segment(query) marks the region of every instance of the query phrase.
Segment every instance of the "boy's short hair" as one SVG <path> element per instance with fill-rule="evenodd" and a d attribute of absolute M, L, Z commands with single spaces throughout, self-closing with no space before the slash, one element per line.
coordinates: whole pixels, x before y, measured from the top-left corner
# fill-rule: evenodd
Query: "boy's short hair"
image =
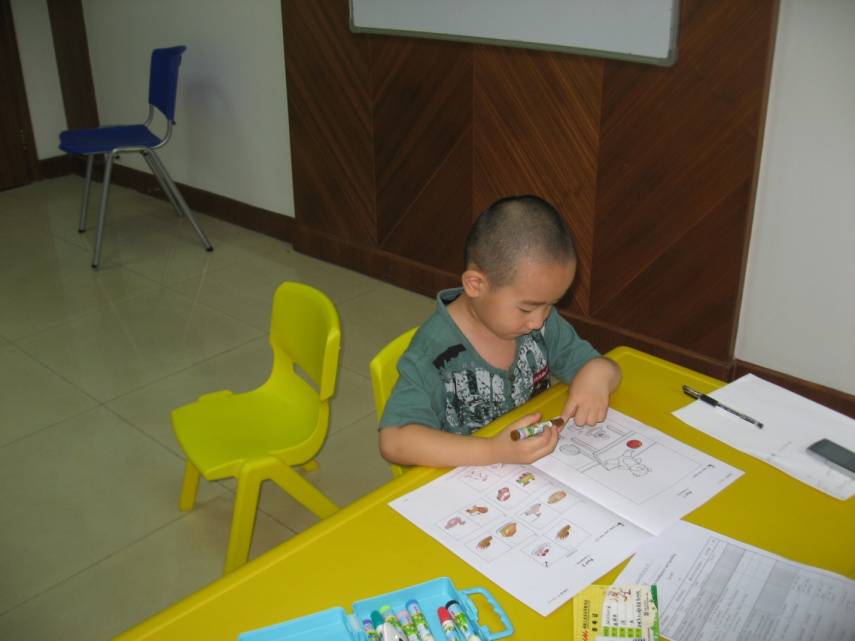
<path fill-rule="evenodd" d="M 486 274 L 492 285 L 500 287 L 512 281 L 520 258 L 526 256 L 541 262 L 570 262 L 577 259 L 571 231 L 554 206 L 534 195 L 523 195 L 503 198 L 495 202 L 479 215 L 468 234 L 465 247 L 465 261 L 467 269 L 473 266 Z"/>

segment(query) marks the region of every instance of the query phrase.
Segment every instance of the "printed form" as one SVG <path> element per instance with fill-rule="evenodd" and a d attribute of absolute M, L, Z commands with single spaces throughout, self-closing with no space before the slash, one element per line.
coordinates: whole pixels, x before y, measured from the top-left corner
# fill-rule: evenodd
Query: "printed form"
<path fill-rule="evenodd" d="M 831 467 L 825 462 L 810 455 L 805 448 L 821 438 L 827 438 L 855 452 L 855 420 L 755 376 L 749 374 L 709 394 L 718 401 L 737 409 L 762 422 L 764 427 L 759 429 L 728 413 L 697 400 L 673 412 L 673 415 L 690 425 L 716 438 L 781 470 L 799 480 L 841 500 L 846 500 L 855 495 L 855 478 Z"/>
<path fill-rule="evenodd" d="M 500 464 L 481 467 L 460 467 L 389 503 L 391 507 L 538 613 L 547 615 L 627 557 L 643 543 L 713 497 L 741 475 L 741 471 L 612 409 L 604 422 L 593 427 L 569 426 L 562 431 L 556 451 L 533 466 Z"/>
<path fill-rule="evenodd" d="M 795 562 L 690 523 L 680 521 L 661 535 L 643 544 L 615 582 L 620 583 L 655 583 L 658 591 L 661 633 L 672 641 L 855 641 L 855 581 L 837 574 Z"/>

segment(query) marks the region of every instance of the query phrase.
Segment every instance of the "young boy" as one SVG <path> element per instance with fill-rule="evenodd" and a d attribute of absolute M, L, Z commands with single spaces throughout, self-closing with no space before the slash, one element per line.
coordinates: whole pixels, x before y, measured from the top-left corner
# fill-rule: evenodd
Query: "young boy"
<path fill-rule="evenodd" d="M 604 420 L 610 395 L 622 378 L 617 364 L 599 355 L 553 308 L 573 282 L 577 265 L 575 251 L 568 227 L 550 204 L 534 196 L 514 196 L 497 201 L 480 215 L 467 237 L 462 287 L 439 292 L 436 311 L 420 328 L 398 364 L 399 377 L 380 422 L 380 450 L 385 459 L 395 464 L 439 467 L 501 463 L 530 463 L 554 451 L 560 430 L 551 426 L 541 436 L 515 441 L 510 438 L 509 431 L 539 421 L 540 414 L 531 414 L 513 423 L 490 439 L 473 438 L 469 435 L 548 388 L 550 372 L 570 383 L 569 395 L 561 415 L 583 426 Z"/>

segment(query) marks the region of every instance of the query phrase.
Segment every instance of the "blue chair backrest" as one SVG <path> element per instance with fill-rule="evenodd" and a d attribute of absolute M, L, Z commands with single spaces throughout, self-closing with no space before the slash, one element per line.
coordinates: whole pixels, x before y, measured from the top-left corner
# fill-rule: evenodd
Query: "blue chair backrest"
<path fill-rule="evenodd" d="M 178 69 L 180 65 L 183 52 L 186 50 L 186 46 L 178 46 L 168 48 L 156 49 L 152 52 L 150 72 L 149 103 L 159 109 L 169 121 L 174 122 L 174 114 L 176 99 L 178 75 Z"/>

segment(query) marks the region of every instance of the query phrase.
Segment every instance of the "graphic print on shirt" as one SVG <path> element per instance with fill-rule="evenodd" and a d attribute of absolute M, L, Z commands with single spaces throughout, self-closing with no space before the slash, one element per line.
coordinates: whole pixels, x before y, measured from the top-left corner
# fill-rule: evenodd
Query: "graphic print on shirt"
<path fill-rule="evenodd" d="M 507 377 L 476 364 L 472 354 L 461 344 L 450 347 L 434 359 L 433 363 L 439 373 L 445 393 L 444 408 L 446 422 L 453 433 L 470 434 L 493 420 L 524 403 L 535 395 L 549 388 L 549 369 L 546 356 L 545 342 L 540 331 L 522 337 L 520 341 L 516 358 Z"/>

